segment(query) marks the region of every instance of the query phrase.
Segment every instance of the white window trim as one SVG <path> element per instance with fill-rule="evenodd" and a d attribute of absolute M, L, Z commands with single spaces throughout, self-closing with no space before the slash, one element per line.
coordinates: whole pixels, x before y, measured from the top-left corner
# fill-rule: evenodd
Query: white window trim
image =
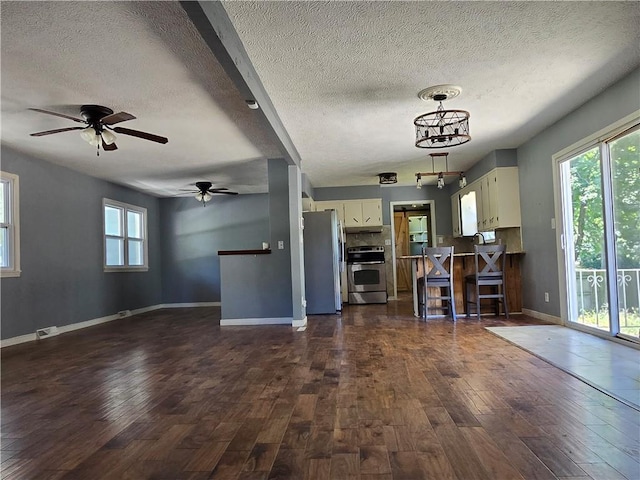
<path fill-rule="evenodd" d="M 20 230 L 19 207 L 19 179 L 18 175 L 0 171 L 0 178 L 4 181 L 10 182 L 10 224 L 11 228 L 9 229 L 10 237 L 10 247 L 9 254 L 11 261 L 11 266 L 0 268 L 0 278 L 21 277 L 20 250 Z"/>
<path fill-rule="evenodd" d="M 562 190 L 561 168 L 563 163 L 595 147 L 599 148 L 605 143 L 636 125 L 640 122 L 640 109 L 582 139 L 552 155 L 552 164 L 555 219 L 558 219 L 556 226 L 556 241 L 558 274 L 560 290 L 560 311 L 562 324 L 571 328 L 584 329 L 581 325 L 569 320 L 569 303 L 568 298 L 571 292 L 573 280 L 566 275 L 566 253 L 565 244 L 569 239 L 570 232 L 564 232 L 565 220 L 563 210 L 563 196 L 566 192 Z M 609 339 L 616 338 L 610 332 L 588 328 L 586 331 L 594 335 Z M 613 245 L 610 240 L 609 245 Z"/>
<path fill-rule="evenodd" d="M 148 246 L 147 223 L 147 210 L 146 208 L 109 199 L 103 197 L 102 208 L 103 244 L 103 266 L 104 272 L 141 272 L 148 271 Z M 127 211 L 137 212 L 142 214 L 143 254 L 143 265 L 139 266 L 132 266 L 128 265 L 118 266 L 106 265 L 106 240 L 107 236 L 105 230 L 105 209 L 106 205 L 124 209 L 123 220 L 123 225 L 124 261 L 128 262 L 128 237 L 126 216 Z"/>

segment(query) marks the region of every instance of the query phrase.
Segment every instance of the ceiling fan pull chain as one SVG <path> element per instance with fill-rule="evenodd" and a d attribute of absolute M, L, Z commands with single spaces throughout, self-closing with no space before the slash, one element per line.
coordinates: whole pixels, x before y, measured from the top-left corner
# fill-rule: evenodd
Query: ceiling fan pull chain
<path fill-rule="evenodd" d="M 98 140 L 97 147 L 97 157 L 99 157 L 100 143 Z"/>

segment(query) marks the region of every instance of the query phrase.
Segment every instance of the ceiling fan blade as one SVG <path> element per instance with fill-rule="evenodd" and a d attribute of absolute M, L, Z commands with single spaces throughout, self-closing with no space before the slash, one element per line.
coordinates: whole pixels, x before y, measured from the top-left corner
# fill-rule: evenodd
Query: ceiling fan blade
<path fill-rule="evenodd" d="M 58 133 L 75 130 L 82 130 L 86 127 L 69 127 L 65 128 L 57 129 L 45 131 L 33 133 L 30 134 L 30 136 L 43 136 Z"/>
<path fill-rule="evenodd" d="M 235 195 L 239 195 L 238 194 L 237 192 L 227 191 L 215 191 L 217 192 L 212 192 L 210 193 L 219 194 Z"/>
<path fill-rule="evenodd" d="M 107 144 L 103 139 L 102 141 L 102 147 L 104 151 L 111 151 L 119 149 L 115 143 Z"/>
<path fill-rule="evenodd" d="M 131 120 L 136 118 L 136 117 L 126 112 L 120 112 L 105 116 L 101 120 L 101 124 L 111 125 L 125 121 Z"/>
<path fill-rule="evenodd" d="M 167 138 L 144 132 L 130 129 L 121 127 L 113 128 L 114 132 L 132 136 L 152 141 L 159 143 L 165 144 L 169 141 Z"/>
<path fill-rule="evenodd" d="M 77 122 L 82 123 L 87 123 L 85 120 L 67 115 L 55 112 L 34 108 L 29 108 L 29 110 L 47 114 L 64 118 Z"/>
<path fill-rule="evenodd" d="M 225 187 L 217 187 L 215 188 L 211 188 L 207 190 L 208 192 L 212 193 L 216 193 L 220 191 L 227 190 L 229 189 Z"/>

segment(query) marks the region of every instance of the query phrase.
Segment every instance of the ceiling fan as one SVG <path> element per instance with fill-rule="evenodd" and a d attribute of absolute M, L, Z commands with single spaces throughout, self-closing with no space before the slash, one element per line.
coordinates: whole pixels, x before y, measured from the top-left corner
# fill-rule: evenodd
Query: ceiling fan
<path fill-rule="evenodd" d="M 116 137 L 112 132 L 128 135 L 163 144 L 168 142 L 167 138 L 149 133 L 121 127 L 112 127 L 112 125 L 125 121 L 134 119 L 137 117 L 125 112 L 114 113 L 112 109 L 98 105 L 82 105 L 80 111 L 82 118 L 79 118 L 64 114 L 36 108 L 28 108 L 31 110 L 68 119 L 76 122 L 85 124 L 85 126 L 76 126 L 38 132 L 29 134 L 32 136 L 42 136 L 76 130 L 81 130 L 80 136 L 92 146 L 96 146 L 99 154 L 100 144 L 105 151 L 112 151 L 118 149 L 115 143 Z"/>
<path fill-rule="evenodd" d="M 203 204 L 203 207 L 212 199 L 214 194 L 236 195 L 239 193 L 230 191 L 225 187 L 220 187 L 212 188 L 212 182 L 206 181 L 201 181 L 195 183 L 197 190 L 183 190 L 186 192 L 194 194 L 196 199 Z"/>

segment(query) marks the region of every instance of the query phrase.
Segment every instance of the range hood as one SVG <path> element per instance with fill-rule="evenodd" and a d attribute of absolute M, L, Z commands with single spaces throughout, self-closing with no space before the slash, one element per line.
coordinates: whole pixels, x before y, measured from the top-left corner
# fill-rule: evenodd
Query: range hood
<path fill-rule="evenodd" d="M 382 225 L 377 226 L 373 226 L 351 227 L 345 227 L 345 233 L 349 234 L 366 233 L 380 233 L 384 230 Z"/>

